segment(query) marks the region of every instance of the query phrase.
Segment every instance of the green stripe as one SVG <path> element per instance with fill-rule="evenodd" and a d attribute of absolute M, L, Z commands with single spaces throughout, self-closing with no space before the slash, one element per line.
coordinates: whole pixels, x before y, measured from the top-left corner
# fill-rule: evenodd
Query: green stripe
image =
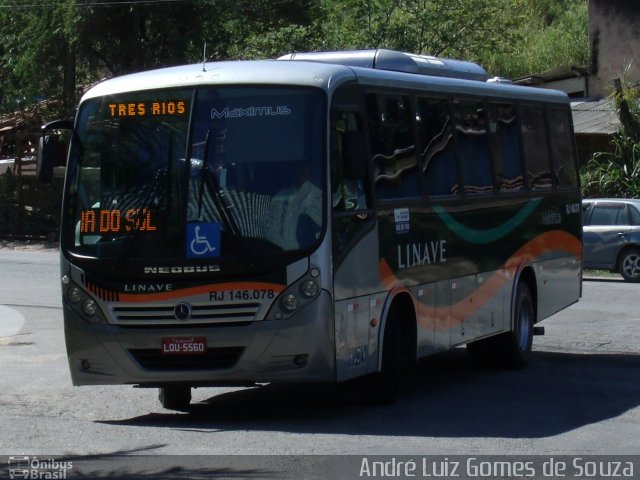
<path fill-rule="evenodd" d="M 539 205 L 542 201 L 542 197 L 528 201 L 526 205 L 510 219 L 501 225 L 497 227 L 485 230 L 478 230 L 467 227 L 463 225 L 454 218 L 441 206 L 435 206 L 434 211 L 447 226 L 449 229 L 465 241 L 476 244 L 488 244 L 504 237 L 510 233 L 520 225 Z"/>

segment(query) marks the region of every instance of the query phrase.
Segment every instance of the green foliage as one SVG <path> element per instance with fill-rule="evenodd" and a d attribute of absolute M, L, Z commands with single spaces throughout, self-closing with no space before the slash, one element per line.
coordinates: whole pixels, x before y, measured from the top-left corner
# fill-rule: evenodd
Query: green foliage
<path fill-rule="evenodd" d="M 67 84 L 69 72 L 66 67 L 73 58 L 73 49 L 78 41 L 75 29 L 77 19 L 74 0 L 50 0 L 42 2 L 41 7 L 0 9 L 0 72 L 0 90 L 5 94 L 9 93 L 12 106 L 22 106 L 34 99 L 57 97 L 62 95 Z M 15 4 L 20 7 L 20 1 Z"/>
<path fill-rule="evenodd" d="M 480 60 L 482 53 L 511 42 L 515 39 L 514 18 L 510 3 L 503 0 L 458 0 L 452 1 L 416 0 L 325 0 L 322 4 L 322 17 L 318 19 L 316 27 L 320 33 L 322 48 L 327 49 L 353 49 L 388 48 L 416 53 Z"/>
<path fill-rule="evenodd" d="M 13 111 L 18 104 L 41 98 L 62 98 L 60 114 L 71 114 L 82 88 L 102 78 L 150 68 L 202 61 L 205 42 L 208 60 L 230 59 L 271 58 L 290 52 L 316 50 L 387 48 L 418 53 L 472 60 L 482 64 L 492 74 L 515 77 L 567 65 L 586 65 L 588 53 L 587 28 L 587 0 L 182 0 L 162 2 L 91 0 L 40 0 L 36 3 L 17 0 L 0 0 L 0 111 Z"/>
<path fill-rule="evenodd" d="M 618 111 L 627 112 L 621 114 L 622 128 L 612 139 L 613 152 L 599 152 L 583 167 L 581 177 L 584 197 L 605 197 L 640 198 L 640 109 L 638 89 L 632 87 L 627 83 L 622 85 L 621 91 L 612 95 Z"/>
<path fill-rule="evenodd" d="M 587 0 L 517 0 L 512 3 L 512 16 L 517 20 L 514 25 L 516 42 L 505 44 L 503 49 L 494 49 L 486 52 L 486 66 L 492 73 L 509 78 L 516 78 L 566 66 L 587 66 L 589 53 L 588 40 L 588 19 Z"/>
<path fill-rule="evenodd" d="M 640 198 L 640 143 L 634 143 L 631 138 L 621 135 L 615 135 L 613 142 L 615 153 L 604 152 L 596 153 L 593 159 L 584 166 L 581 178 L 583 189 L 583 196 L 588 197 L 607 197 L 630 198 Z"/>

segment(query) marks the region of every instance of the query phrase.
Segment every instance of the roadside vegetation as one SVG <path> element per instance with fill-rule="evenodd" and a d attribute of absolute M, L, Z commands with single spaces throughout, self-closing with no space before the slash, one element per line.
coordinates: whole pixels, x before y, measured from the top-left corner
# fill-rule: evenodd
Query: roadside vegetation
<path fill-rule="evenodd" d="M 105 78 L 148 69 L 187 63 L 232 59 L 275 58 L 283 54 L 297 51 L 386 48 L 438 56 L 467 59 L 483 65 L 491 75 L 515 78 L 564 66 L 586 66 L 588 62 L 587 0 L 165 0 L 143 1 L 83 0 L 0 0 L 0 117 L 36 104 L 41 121 L 72 116 L 80 96 L 88 87 Z M 623 82 L 615 97 L 618 107 L 626 102 L 631 120 L 614 139 L 614 153 L 601 153 L 581 168 L 585 196 L 640 196 L 640 113 L 637 106 L 638 92 Z M 13 206 L 17 198 L 12 180 L 0 181 L 0 227 L 15 223 Z M 55 213 L 47 211 L 45 215 L 48 230 Z"/>
<path fill-rule="evenodd" d="M 157 0 L 153 1 L 71 0 L 41 0 L 30 2 L 19 0 L 0 0 L 0 113 L 10 112 L 42 99 L 53 99 L 50 115 L 72 114 L 82 89 L 104 78 L 152 68 L 209 60 L 271 58 L 295 51 L 388 48 L 417 53 L 472 60 L 484 66 L 490 74 L 513 78 L 567 65 L 585 66 L 588 60 L 587 0 L 215 0 Z"/>
<path fill-rule="evenodd" d="M 599 152 L 581 169 L 581 178 L 584 197 L 640 198 L 640 94 L 638 86 L 624 80 L 614 82 L 615 88 L 612 96 L 621 121 L 621 129 L 613 136 L 611 152 Z"/>

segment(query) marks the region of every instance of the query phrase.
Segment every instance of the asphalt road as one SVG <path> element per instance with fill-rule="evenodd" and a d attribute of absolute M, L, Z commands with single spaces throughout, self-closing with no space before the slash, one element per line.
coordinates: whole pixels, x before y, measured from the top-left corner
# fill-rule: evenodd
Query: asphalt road
<path fill-rule="evenodd" d="M 90 455 L 107 456 L 124 454 L 211 455 L 439 455 L 497 454 L 502 455 L 639 454 L 640 450 L 640 315 L 638 300 L 640 286 L 613 280 L 585 281 L 582 301 L 542 323 L 547 335 L 534 338 L 534 355 L 528 368 L 518 371 L 473 368 L 462 348 L 425 359 L 404 385 L 399 400 L 391 407 L 366 406 L 348 389 L 323 386 L 264 386 L 259 388 L 194 390 L 194 407 L 189 414 L 163 410 L 157 400 L 157 391 L 126 386 L 72 387 L 66 363 L 60 301 L 58 257 L 56 252 L 17 252 L 0 249 L 0 455 Z"/>

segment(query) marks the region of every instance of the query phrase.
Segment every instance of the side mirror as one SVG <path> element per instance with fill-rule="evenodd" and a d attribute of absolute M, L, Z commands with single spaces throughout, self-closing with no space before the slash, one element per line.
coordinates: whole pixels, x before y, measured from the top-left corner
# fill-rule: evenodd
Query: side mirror
<path fill-rule="evenodd" d="M 73 122 L 69 120 L 58 120 L 46 124 L 41 127 L 42 132 L 39 141 L 37 157 L 36 176 L 37 180 L 41 183 L 51 183 L 53 176 L 53 170 L 55 166 L 63 166 L 66 164 L 67 144 L 57 135 L 48 132 L 55 130 L 72 130 L 73 126 Z"/>

